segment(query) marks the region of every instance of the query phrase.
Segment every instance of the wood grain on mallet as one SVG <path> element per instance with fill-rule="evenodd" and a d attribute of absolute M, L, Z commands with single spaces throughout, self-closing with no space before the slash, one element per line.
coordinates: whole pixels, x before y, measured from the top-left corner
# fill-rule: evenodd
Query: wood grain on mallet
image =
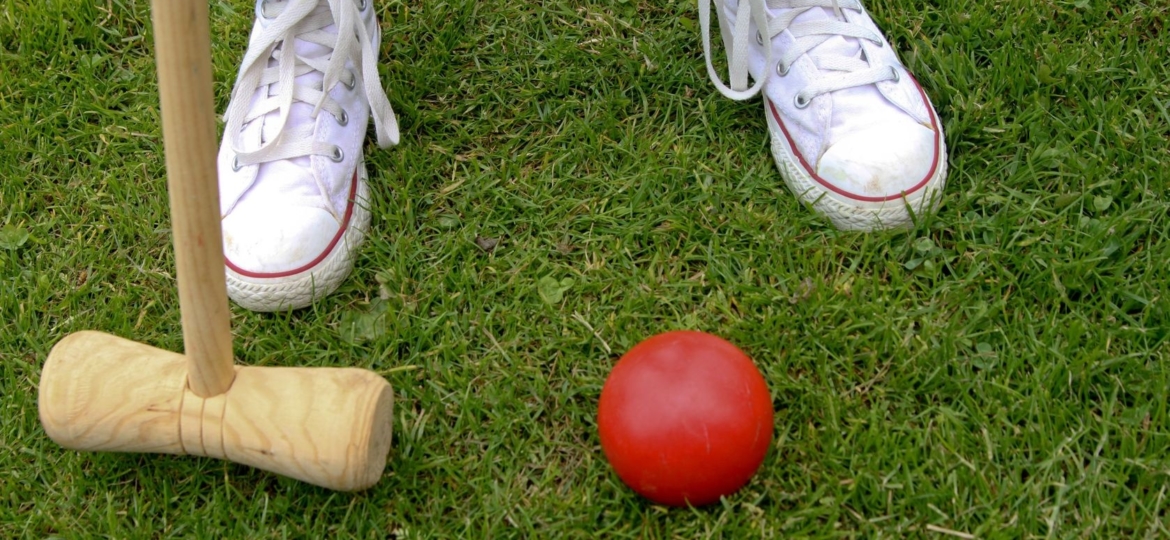
<path fill-rule="evenodd" d="M 184 384 L 184 356 L 99 332 L 84 331 L 69 335 L 53 348 L 43 368 L 39 395 L 40 417 L 47 434 L 62 447 L 78 450 L 183 454 L 223 458 L 331 489 L 349 491 L 370 487 L 381 478 L 391 444 L 394 392 L 384 379 L 371 371 L 355 368 L 237 367 L 236 381 L 226 393 L 204 399 L 196 395 Z"/>
<path fill-rule="evenodd" d="M 180 300 L 189 385 L 196 396 L 207 398 L 222 393 L 231 386 L 234 375 L 221 231 L 216 160 L 217 148 L 208 20 L 208 3 L 204 0 L 154 0 L 153 5 L 154 30 L 162 112 L 162 120 Z"/>

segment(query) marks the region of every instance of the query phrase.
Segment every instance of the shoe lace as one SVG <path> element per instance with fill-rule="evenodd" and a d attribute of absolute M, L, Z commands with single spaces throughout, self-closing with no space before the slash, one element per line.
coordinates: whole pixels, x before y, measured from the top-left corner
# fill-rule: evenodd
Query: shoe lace
<path fill-rule="evenodd" d="M 378 146 L 385 148 L 399 143 L 399 134 L 396 118 L 378 77 L 373 37 L 362 22 L 358 4 L 353 0 L 330 0 L 326 3 L 315 0 L 290 0 L 286 2 L 265 1 L 261 8 L 265 17 L 274 18 L 269 25 L 254 36 L 243 61 L 226 117 L 226 127 L 236 159 L 236 167 L 312 155 L 337 155 L 338 149 L 334 145 L 313 140 L 311 124 L 285 129 L 294 101 L 313 105 L 313 118 L 323 109 L 344 123 L 347 117 L 340 105 L 327 94 L 338 82 L 352 89 L 360 76 L 374 120 Z M 249 151 L 243 150 L 240 138 L 244 125 L 274 111 L 278 111 L 276 136 L 263 141 L 259 148 Z M 332 53 L 315 56 L 296 55 L 294 43 L 296 39 L 327 47 Z M 308 85 L 296 82 L 296 78 L 314 71 L 324 74 L 320 84 Z M 276 84 L 275 88 L 254 104 L 252 98 L 257 88 Z M 354 62 L 357 74 L 346 68 L 346 62 L 357 51 L 361 62 Z M 323 30 L 331 25 L 336 25 L 336 36 Z"/>
<path fill-rule="evenodd" d="M 721 94 L 734 100 L 745 100 L 753 97 L 761 91 L 768 77 L 764 75 L 749 88 L 747 84 L 750 23 L 754 20 L 760 31 L 755 38 L 760 45 L 768 44 L 772 38 L 788 30 L 795 39 L 796 45 L 782 52 L 774 68 L 783 76 L 793 64 L 806 53 L 823 74 L 798 92 L 795 98 L 798 104 L 807 104 L 816 96 L 848 88 L 862 86 L 882 81 L 898 79 L 899 75 L 892 66 L 871 66 L 865 55 L 847 56 L 835 51 L 816 49 L 835 37 L 862 39 L 880 45 L 884 42 L 882 36 L 863 26 L 846 21 L 842 9 L 862 10 L 860 0 L 744 0 L 739 4 L 732 39 L 729 62 L 730 87 L 724 83 L 712 64 L 710 36 L 710 4 L 714 1 L 718 10 L 723 10 L 726 0 L 699 0 L 699 17 L 708 74 Z M 810 9 L 831 8 L 836 17 L 798 22 L 794 21 Z M 772 46 L 764 46 L 765 70 L 770 69 L 774 62 Z M 768 7 L 788 10 L 774 16 L 769 13 Z"/>

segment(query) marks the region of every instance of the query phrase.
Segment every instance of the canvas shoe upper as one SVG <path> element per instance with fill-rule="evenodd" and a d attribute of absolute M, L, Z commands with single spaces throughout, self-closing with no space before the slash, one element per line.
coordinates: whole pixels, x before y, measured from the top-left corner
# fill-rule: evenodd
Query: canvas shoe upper
<path fill-rule="evenodd" d="M 923 89 L 906 70 L 859 0 L 699 0 L 700 25 L 709 76 L 723 95 L 741 101 L 763 92 L 774 158 L 791 190 L 830 218 L 838 228 L 868 230 L 910 224 L 913 214 L 932 211 L 946 179 L 945 144 L 941 124 Z M 729 63 L 730 85 L 725 85 L 711 62 L 710 6 L 714 2 Z M 748 75 L 755 83 L 748 86 Z"/>
<path fill-rule="evenodd" d="M 225 117 L 226 125 L 218 157 L 220 200 L 229 297 L 246 308 L 263 311 L 302 307 L 335 289 L 351 270 L 355 251 L 368 228 L 366 173 L 362 150 L 368 122 L 372 112 L 380 148 L 397 144 L 399 136 L 395 116 L 378 78 L 376 63 L 380 33 L 370 0 L 261 0 L 256 3 L 256 19 Z"/>

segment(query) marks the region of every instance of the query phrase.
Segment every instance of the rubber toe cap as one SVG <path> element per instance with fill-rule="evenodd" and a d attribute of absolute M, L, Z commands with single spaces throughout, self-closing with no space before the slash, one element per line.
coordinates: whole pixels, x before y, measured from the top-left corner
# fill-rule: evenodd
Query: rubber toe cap
<path fill-rule="evenodd" d="M 320 260 L 334 247 L 340 225 L 332 214 L 320 208 L 293 207 L 289 208 L 270 208 L 263 211 L 235 212 L 222 220 L 225 255 L 233 270 L 254 277 L 279 277 L 304 271 Z"/>
<path fill-rule="evenodd" d="M 937 163 L 936 148 L 936 135 L 933 130 L 917 123 L 907 120 L 893 125 L 884 125 L 863 130 L 850 134 L 834 144 L 823 154 L 817 168 L 817 175 L 842 191 L 844 195 L 856 198 L 881 198 L 909 194 L 925 185 Z"/>

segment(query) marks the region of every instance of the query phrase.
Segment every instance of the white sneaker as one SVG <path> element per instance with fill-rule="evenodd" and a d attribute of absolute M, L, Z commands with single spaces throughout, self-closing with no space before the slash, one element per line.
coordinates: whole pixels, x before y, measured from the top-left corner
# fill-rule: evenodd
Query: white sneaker
<path fill-rule="evenodd" d="M 916 215 L 933 211 L 945 183 L 947 162 L 942 126 L 924 91 L 907 71 L 858 0 L 714 0 L 729 63 L 730 87 L 724 84 L 710 61 L 710 0 L 699 0 L 700 23 L 708 72 L 722 95 L 741 101 L 762 92 L 775 161 L 791 190 L 842 229 L 870 230 L 908 225 Z M 748 74 L 756 81 L 749 89 Z"/>
<path fill-rule="evenodd" d="M 356 249 L 364 238 L 370 220 L 363 147 L 369 117 L 372 111 L 380 148 L 397 144 L 399 136 L 395 116 L 380 83 L 376 63 L 381 35 L 369 0 L 259 0 L 256 5 L 256 20 L 226 114 L 226 126 L 218 158 L 220 202 L 229 297 L 243 307 L 263 312 L 303 307 L 336 289 L 352 269 Z"/>

